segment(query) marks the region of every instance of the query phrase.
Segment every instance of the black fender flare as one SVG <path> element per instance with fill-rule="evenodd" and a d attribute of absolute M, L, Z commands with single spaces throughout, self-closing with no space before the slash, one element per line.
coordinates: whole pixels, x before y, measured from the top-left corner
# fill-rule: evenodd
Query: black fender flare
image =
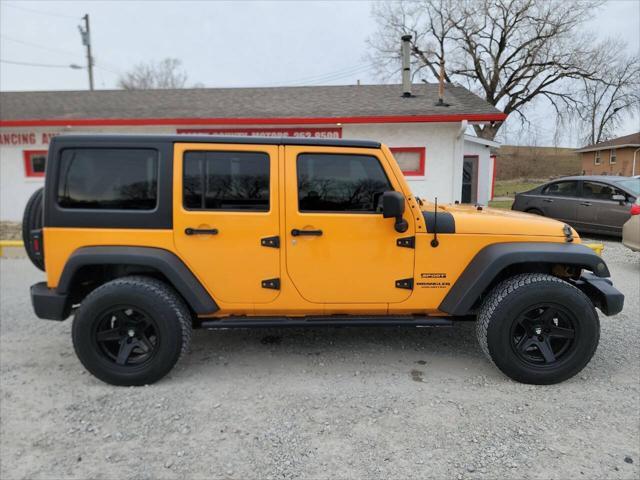
<path fill-rule="evenodd" d="M 568 243 L 525 242 L 496 243 L 485 247 L 478 252 L 451 288 L 439 306 L 440 311 L 453 315 L 466 315 L 470 314 L 475 303 L 491 284 L 498 274 L 508 267 L 519 264 L 536 263 L 569 265 L 582 268 L 590 271 L 598 277 L 610 277 L 610 272 L 604 261 L 592 250 L 584 245 Z"/>
<path fill-rule="evenodd" d="M 151 247 L 109 246 L 81 247 L 72 253 L 66 263 L 55 292 L 59 295 L 68 295 L 72 285 L 74 275 L 83 267 L 98 265 L 123 265 L 147 267 L 156 270 L 165 276 L 186 302 L 197 315 L 205 315 L 214 313 L 220 308 L 200 282 L 179 257 L 170 251 L 159 248 Z"/>

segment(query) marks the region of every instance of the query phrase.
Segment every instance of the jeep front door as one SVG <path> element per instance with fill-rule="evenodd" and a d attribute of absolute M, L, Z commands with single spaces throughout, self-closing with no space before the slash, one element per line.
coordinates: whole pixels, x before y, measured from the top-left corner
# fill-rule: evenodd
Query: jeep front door
<path fill-rule="evenodd" d="M 415 235 L 412 215 L 405 215 L 410 227 L 406 232 L 398 233 L 394 227 L 394 220 L 383 218 L 380 207 L 380 198 L 385 191 L 401 189 L 396 179 L 383 168 L 387 161 L 380 149 L 340 149 L 338 153 L 328 153 L 326 148 L 285 146 L 286 229 L 282 236 L 286 241 L 286 263 L 287 273 L 301 296 L 313 303 L 362 303 L 379 304 L 400 302 L 410 297 L 414 268 L 414 249 L 397 246 L 397 239 Z"/>
<path fill-rule="evenodd" d="M 217 301 L 232 303 L 267 303 L 277 298 L 280 273 L 278 240 L 279 230 L 278 177 L 278 147 L 266 145 L 184 144 L 174 145 L 174 241 L 178 253 Z"/>

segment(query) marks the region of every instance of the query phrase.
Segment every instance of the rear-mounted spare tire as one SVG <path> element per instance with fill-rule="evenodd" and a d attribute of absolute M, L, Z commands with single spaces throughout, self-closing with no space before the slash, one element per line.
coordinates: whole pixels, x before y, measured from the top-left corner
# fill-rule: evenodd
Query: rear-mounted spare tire
<path fill-rule="evenodd" d="M 28 201 L 24 211 L 22 225 L 22 236 L 25 249 L 30 260 L 36 267 L 43 271 L 45 270 L 44 263 L 44 252 L 42 238 L 43 214 L 43 188 L 40 188 L 32 194 Z"/>

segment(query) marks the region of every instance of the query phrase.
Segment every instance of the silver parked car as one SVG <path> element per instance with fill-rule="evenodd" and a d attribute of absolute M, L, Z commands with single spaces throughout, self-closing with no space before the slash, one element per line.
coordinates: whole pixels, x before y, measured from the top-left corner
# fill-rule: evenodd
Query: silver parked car
<path fill-rule="evenodd" d="M 558 179 L 535 188 L 529 191 L 517 194 L 512 209 L 558 219 L 569 224 L 579 231 L 600 234 L 622 236 L 622 225 L 630 218 L 630 208 L 640 195 L 640 178 L 609 176 L 573 176 Z"/>

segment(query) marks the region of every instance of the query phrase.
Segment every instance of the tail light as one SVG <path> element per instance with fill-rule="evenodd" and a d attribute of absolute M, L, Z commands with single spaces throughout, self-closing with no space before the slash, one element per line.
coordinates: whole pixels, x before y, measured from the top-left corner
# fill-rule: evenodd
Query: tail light
<path fill-rule="evenodd" d="M 42 258 L 43 253 L 42 236 L 42 232 L 41 228 L 36 230 L 31 230 L 30 237 L 33 253 L 36 258 Z"/>
<path fill-rule="evenodd" d="M 634 204 L 631 206 L 630 213 L 632 215 L 640 215 L 640 204 Z"/>

